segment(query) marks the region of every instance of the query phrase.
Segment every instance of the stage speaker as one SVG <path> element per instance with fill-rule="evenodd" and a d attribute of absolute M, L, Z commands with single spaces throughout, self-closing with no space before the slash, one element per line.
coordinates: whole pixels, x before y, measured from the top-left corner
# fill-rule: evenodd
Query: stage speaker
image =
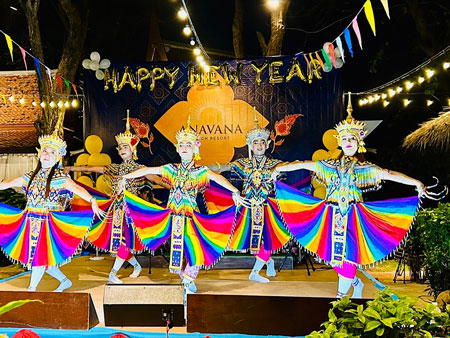
<path fill-rule="evenodd" d="M 0 305 L 4 305 L 9 302 L 13 301 L 30 299 L 35 300 L 39 300 L 42 302 L 31 302 L 9 311 L 0 316 L 0 326 L 5 327 L 44 328 L 58 329 L 87 330 L 99 323 L 98 319 L 91 297 L 89 293 L 66 292 L 59 293 L 53 292 L 2 291 L 0 291 Z"/>
<path fill-rule="evenodd" d="M 265 296 L 231 295 L 191 294 L 187 298 L 187 332 L 230 333 L 236 333 L 256 335 L 270 335 L 303 336 L 307 335 L 313 331 L 321 329 L 320 324 L 328 320 L 328 312 L 331 307 L 331 303 L 335 298 L 294 297 L 286 296 Z M 355 299 L 354 302 L 360 304 L 365 303 L 369 299 Z"/>
<path fill-rule="evenodd" d="M 104 308 L 105 326 L 166 326 L 169 319 L 172 326 L 183 326 L 185 322 L 184 317 L 184 292 L 181 284 L 107 284 L 104 290 Z"/>

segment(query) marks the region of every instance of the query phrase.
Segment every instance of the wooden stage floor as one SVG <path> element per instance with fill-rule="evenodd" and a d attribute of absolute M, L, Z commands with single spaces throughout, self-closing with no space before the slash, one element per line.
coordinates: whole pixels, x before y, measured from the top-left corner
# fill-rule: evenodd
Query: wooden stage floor
<path fill-rule="evenodd" d="M 196 281 L 199 294 L 264 295 L 285 296 L 324 297 L 330 298 L 335 297 L 337 286 L 337 277 L 334 271 L 330 267 L 315 263 L 316 270 L 308 277 L 305 265 L 301 265 L 293 270 L 283 270 L 274 277 L 269 278 L 271 283 L 264 284 L 248 281 L 249 270 L 237 270 L 223 269 L 201 270 Z M 104 326 L 103 302 L 104 288 L 114 259 L 105 254 L 103 260 L 90 260 L 88 256 L 82 256 L 74 259 L 69 263 L 60 268 L 71 280 L 74 286 L 64 292 L 90 292 L 100 322 L 99 326 Z M 148 269 L 144 268 L 139 278 L 133 279 L 127 276 L 132 272 L 131 268 L 119 270 L 118 276 L 127 284 L 180 284 L 181 280 L 178 275 L 169 273 L 168 268 L 152 268 L 152 274 L 148 275 Z M 0 283 L 0 291 L 25 291 L 29 285 L 30 273 Z M 358 276 L 362 279 L 365 285 L 363 298 L 375 298 L 378 290 L 362 273 L 358 272 Z M 52 291 L 58 286 L 58 282 L 46 273 L 38 287 L 38 291 Z M 163 332 L 164 328 L 127 328 L 127 330 L 144 330 L 156 332 Z M 186 332 L 186 327 L 176 327 L 170 332 Z M 265 277 L 265 268 L 261 273 Z M 401 288 L 401 283 L 395 284 Z"/>

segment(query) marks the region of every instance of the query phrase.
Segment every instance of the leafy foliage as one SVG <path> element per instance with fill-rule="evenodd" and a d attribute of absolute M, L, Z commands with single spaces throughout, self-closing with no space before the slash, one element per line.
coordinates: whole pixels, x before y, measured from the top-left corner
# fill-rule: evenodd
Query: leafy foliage
<path fill-rule="evenodd" d="M 406 249 L 410 257 L 421 257 L 419 267 L 412 266 L 411 268 L 424 270 L 426 278 L 430 284 L 428 289 L 429 293 L 436 299 L 439 293 L 450 289 L 450 203 L 440 203 L 437 208 L 423 210 L 419 213 L 416 221 L 414 234 L 409 239 Z"/>
<path fill-rule="evenodd" d="M 376 299 L 369 301 L 364 305 L 359 305 L 354 303 L 346 297 L 333 302 L 328 314 L 329 320 L 322 324 L 323 330 L 313 332 L 306 338 L 328 338 L 351 337 L 440 337 L 448 336 L 450 329 L 450 305 L 446 306 L 446 311 L 442 312 L 437 307 L 430 303 L 425 309 L 415 307 L 415 302 L 404 296 L 398 296 L 398 300 L 395 300 L 388 289 L 381 291 Z"/>
<path fill-rule="evenodd" d="M 26 203 L 26 199 L 24 195 L 17 192 L 13 189 L 9 188 L 11 189 L 1 190 L 0 193 L 0 202 L 3 203 L 19 208 L 23 209 L 25 207 Z"/>

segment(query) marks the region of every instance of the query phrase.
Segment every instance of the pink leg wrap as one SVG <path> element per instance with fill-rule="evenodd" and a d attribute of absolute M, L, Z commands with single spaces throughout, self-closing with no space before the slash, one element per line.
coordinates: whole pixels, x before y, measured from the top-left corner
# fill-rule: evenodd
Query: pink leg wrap
<path fill-rule="evenodd" d="M 356 274 L 356 272 L 357 268 L 355 264 L 349 263 L 345 261 L 341 267 L 337 266 L 333 267 L 333 268 L 338 275 L 347 279 L 353 280 Z"/>
<path fill-rule="evenodd" d="M 117 257 L 118 257 L 123 260 L 128 260 L 132 258 L 133 256 L 133 255 L 129 249 L 130 248 L 126 247 L 122 242 L 117 253 Z"/>
<path fill-rule="evenodd" d="M 271 255 L 271 251 L 265 250 L 261 245 L 259 252 L 254 256 L 258 259 L 264 262 L 265 264 L 268 261 Z"/>

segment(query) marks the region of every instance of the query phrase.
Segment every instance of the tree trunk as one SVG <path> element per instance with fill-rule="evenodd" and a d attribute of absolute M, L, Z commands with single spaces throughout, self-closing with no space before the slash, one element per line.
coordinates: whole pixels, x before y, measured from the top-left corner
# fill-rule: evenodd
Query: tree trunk
<path fill-rule="evenodd" d="M 60 16 L 66 28 L 66 40 L 64 43 L 62 55 L 57 71 L 61 77 L 71 82 L 73 82 L 84 51 L 82 47 L 86 39 L 88 18 L 88 11 L 79 7 L 70 0 L 58 0 L 58 8 Z M 53 80 L 53 85 L 51 88 L 48 78 L 47 69 L 40 65 L 41 81 L 38 81 L 41 101 L 46 102 L 45 108 L 43 108 L 42 113 L 35 122 L 35 127 L 39 135 L 51 133 L 54 129 L 60 115 L 62 124 L 65 108 L 51 108 L 48 104 L 52 101 L 56 102 L 61 101 L 66 101 L 71 90 L 64 83 L 62 94 L 57 82 Z M 44 57 L 38 18 L 38 13 L 40 0 L 19 0 L 26 16 L 28 27 L 32 53 L 36 57 L 44 64 Z M 61 136 L 63 132 L 62 128 L 58 128 Z"/>
<path fill-rule="evenodd" d="M 235 9 L 233 25 L 232 24 L 233 41 L 234 53 L 236 58 L 243 58 L 244 56 L 243 30 L 243 5 L 242 0 L 235 0 Z"/>
<path fill-rule="evenodd" d="M 285 24 L 286 14 L 290 4 L 290 0 L 285 0 L 281 1 L 278 9 L 273 11 L 271 15 L 271 36 L 268 44 L 267 45 L 267 49 L 264 55 L 269 56 L 280 55 L 282 46 L 283 39 L 285 31 Z"/>

